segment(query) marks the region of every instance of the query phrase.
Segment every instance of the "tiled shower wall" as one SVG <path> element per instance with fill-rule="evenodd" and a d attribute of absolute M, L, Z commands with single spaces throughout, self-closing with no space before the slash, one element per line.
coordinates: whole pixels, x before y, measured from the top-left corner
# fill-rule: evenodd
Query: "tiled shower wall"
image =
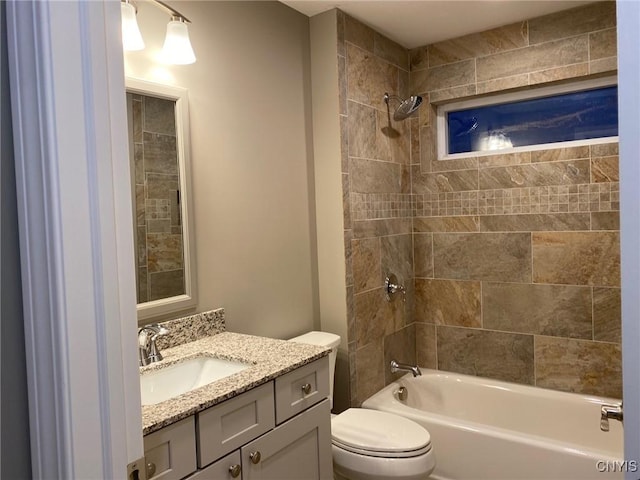
<path fill-rule="evenodd" d="M 349 328 L 352 404 L 356 404 L 391 380 L 387 367 L 390 356 L 429 367 L 557 389 L 621 397 L 618 144 L 537 151 L 454 160 L 437 160 L 435 153 L 435 107 L 443 101 L 551 82 L 616 72 L 615 2 L 603 2 L 412 50 L 409 56 L 409 81 L 402 48 L 338 11 L 346 244 L 350 314 Z M 389 121 L 381 95 L 386 91 L 401 95 L 420 94 L 426 99 L 418 117 L 402 122 Z M 385 302 L 382 286 L 386 273 L 396 273 L 407 286 L 407 301 Z"/>
<path fill-rule="evenodd" d="M 179 174 L 177 156 L 174 102 L 151 96 L 127 93 L 131 107 L 133 147 L 135 172 L 136 236 L 137 262 L 137 295 L 138 303 L 184 294 L 184 267 L 182 243 L 182 224 L 180 214 Z"/>

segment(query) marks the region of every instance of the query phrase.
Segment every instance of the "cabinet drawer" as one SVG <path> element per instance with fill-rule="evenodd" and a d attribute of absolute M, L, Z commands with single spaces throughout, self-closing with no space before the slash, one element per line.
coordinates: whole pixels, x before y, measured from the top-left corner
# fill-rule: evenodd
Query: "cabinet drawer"
<path fill-rule="evenodd" d="M 229 453 L 271 429 L 275 426 L 273 382 L 263 385 L 225 401 L 198 414 L 198 466 L 201 468 Z"/>
<path fill-rule="evenodd" d="M 204 469 L 197 472 L 191 476 L 189 476 L 187 480 L 225 480 L 242 479 L 241 468 L 241 459 L 240 450 L 237 450 L 215 462 Z M 233 473 L 233 469 L 239 469 L 235 472 Z M 232 474 L 237 473 L 235 477 Z"/>
<path fill-rule="evenodd" d="M 277 424 L 281 423 L 329 396 L 329 357 L 326 356 L 275 379 L 276 418 Z"/>
<path fill-rule="evenodd" d="M 149 480 L 179 480 L 196 470 L 196 455 L 195 424 L 194 417 L 190 417 L 176 423 L 144 437 L 145 460 L 148 467 Z"/>
<path fill-rule="evenodd" d="M 329 400 L 325 400 L 301 414 L 278 426 L 273 430 L 241 448 L 243 480 L 326 480 L 333 479 L 333 470 L 331 448 L 331 434 Z"/>

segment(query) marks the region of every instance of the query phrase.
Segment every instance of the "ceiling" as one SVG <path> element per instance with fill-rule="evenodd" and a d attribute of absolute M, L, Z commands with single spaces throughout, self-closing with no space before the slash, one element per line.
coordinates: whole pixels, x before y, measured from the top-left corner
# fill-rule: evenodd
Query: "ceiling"
<path fill-rule="evenodd" d="M 285 4 L 310 17 L 336 7 L 407 48 L 412 48 L 485 30 L 587 4 L 597 0 L 411 0 L 280 0 Z"/>

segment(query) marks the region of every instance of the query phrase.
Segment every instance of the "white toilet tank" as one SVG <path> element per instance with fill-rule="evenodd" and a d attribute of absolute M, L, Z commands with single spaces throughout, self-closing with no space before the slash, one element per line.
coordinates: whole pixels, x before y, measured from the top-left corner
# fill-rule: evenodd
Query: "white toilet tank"
<path fill-rule="evenodd" d="M 312 331 L 290 339 L 290 341 L 324 347 L 331 348 L 331 353 L 329 354 L 330 368 L 329 372 L 330 374 L 330 402 L 332 407 L 333 397 L 334 375 L 338 347 L 340 343 L 340 336 L 331 333 L 318 331 Z"/>

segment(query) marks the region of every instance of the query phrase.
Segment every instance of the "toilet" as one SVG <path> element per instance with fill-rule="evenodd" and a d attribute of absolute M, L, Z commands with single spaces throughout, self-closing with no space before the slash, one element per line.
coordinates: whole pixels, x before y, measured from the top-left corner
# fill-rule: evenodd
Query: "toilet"
<path fill-rule="evenodd" d="M 425 480 L 435 468 L 435 456 L 432 450 L 429 432 L 418 424 L 406 418 L 393 414 L 376 410 L 357 408 L 351 408 L 337 415 L 332 415 L 331 428 L 334 474 L 335 480 Z M 331 348 L 330 359 L 330 402 L 333 398 L 333 384 L 337 351 L 340 341 L 340 337 L 331 333 L 312 331 L 289 340 L 295 342 Z"/>

